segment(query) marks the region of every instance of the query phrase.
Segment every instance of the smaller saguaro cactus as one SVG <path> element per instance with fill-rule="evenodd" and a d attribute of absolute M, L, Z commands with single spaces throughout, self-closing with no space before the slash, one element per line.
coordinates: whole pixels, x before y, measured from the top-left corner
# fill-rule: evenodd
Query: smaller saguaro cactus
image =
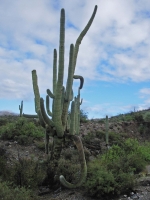
<path fill-rule="evenodd" d="M 23 109 L 23 101 L 21 101 L 21 105 L 19 105 L 20 115 L 20 117 L 22 117 Z"/>
<path fill-rule="evenodd" d="M 108 126 L 108 116 L 106 115 L 105 127 L 106 137 L 106 145 L 108 148 L 109 144 L 109 139 Z"/>

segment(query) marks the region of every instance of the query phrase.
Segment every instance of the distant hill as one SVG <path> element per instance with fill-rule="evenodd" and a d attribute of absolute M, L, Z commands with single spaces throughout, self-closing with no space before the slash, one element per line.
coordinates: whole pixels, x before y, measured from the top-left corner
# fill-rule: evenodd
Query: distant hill
<path fill-rule="evenodd" d="M 18 116 L 19 114 L 18 113 L 14 113 L 9 111 L 0 111 L 0 116 L 6 116 L 4 115 L 10 116 L 8 115 L 14 116 Z"/>

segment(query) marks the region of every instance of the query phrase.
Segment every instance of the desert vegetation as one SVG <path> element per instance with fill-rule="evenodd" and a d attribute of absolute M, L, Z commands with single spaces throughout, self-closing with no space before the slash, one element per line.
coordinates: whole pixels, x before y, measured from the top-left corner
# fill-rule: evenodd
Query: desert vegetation
<path fill-rule="evenodd" d="M 53 191 L 60 187 L 60 183 L 58 179 L 54 180 L 54 175 L 64 174 L 65 177 L 69 182 L 74 183 L 78 182 L 80 175 L 80 167 L 77 149 L 75 145 L 67 140 L 64 146 L 58 163 L 57 172 L 54 173 L 54 165 L 50 161 L 49 156 L 43 157 L 36 155 L 34 151 L 29 156 L 23 157 L 21 154 L 21 148 L 29 147 L 33 145 L 45 156 L 44 132 L 37 120 L 29 119 L 22 117 L 10 117 L 1 117 L 0 120 L 1 125 L 0 128 L 0 137 L 1 141 L 0 150 L 0 180 L 1 178 L 0 190 L 1 199 L 12 199 L 12 196 L 18 199 L 23 195 L 22 199 L 40 199 L 39 193 L 36 191 L 39 191 L 41 187 L 46 187 Z M 87 178 L 82 187 L 85 193 L 93 197 L 100 197 L 107 198 L 118 195 L 131 190 L 136 184 L 136 179 L 140 176 L 139 174 L 146 176 L 145 166 L 150 164 L 150 137 L 148 142 L 140 142 L 139 137 L 131 139 L 129 133 L 120 134 L 113 132 L 109 132 L 110 149 L 106 148 L 103 152 L 99 151 L 91 160 L 90 146 L 86 147 L 95 137 L 101 141 L 105 141 L 105 131 L 97 131 L 95 136 L 92 132 L 83 137 L 81 136 L 84 147 L 85 156 L 87 164 Z M 18 152 L 17 157 L 10 160 L 10 155 L 8 155 L 9 149 L 12 149 L 12 155 L 13 153 L 13 148 L 6 144 L 5 142 L 17 143 L 18 147 Z M 137 131 L 141 125 L 137 122 Z M 89 123 L 82 123 L 82 126 L 85 126 Z M 145 130 L 145 123 L 142 124 Z M 104 121 L 99 123 L 105 123 L 105 119 Z M 100 142 L 98 146 L 102 146 Z M 145 112 L 143 116 L 146 116 Z"/>

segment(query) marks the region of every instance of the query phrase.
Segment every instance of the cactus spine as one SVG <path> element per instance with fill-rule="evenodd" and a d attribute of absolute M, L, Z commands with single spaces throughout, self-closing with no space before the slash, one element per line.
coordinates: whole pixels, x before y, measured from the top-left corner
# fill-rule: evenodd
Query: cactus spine
<path fill-rule="evenodd" d="M 83 86 L 84 80 L 82 76 L 76 75 L 74 74 L 76 65 L 78 52 L 79 50 L 79 46 L 83 38 L 87 32 L 91 25 L 95 16 L 97 10 L 97 6 L 95 6 L 93 13 L 89 21 L 77 39 L 75 46 L 72 43 L 70 46 L 69 58 L 68 75 L 66 87 L 63 86 L 64 72 L 64 62 L 65 40 L 65 10 L 61 8 L 60 27 L 59 54 L 58 67 L 58 72 L 57 70 L 57 52 L 54 48 L 53 61 L 53 93 L 47 88 L 46 106 L 46 110 L 45 110 L 43 98 L 40 97 L 40 92 L 39 92 L 37 75 L 35 70 L 32 71 L 32 78 L 33 88 L 35 99 L 35 109 L 38 117 L 41 124 L 45 129 L 46 135 L 46 153 L 48 153 L 48 148 L 49 136 L 53 136 L 53 147 L 51 155 L 51 159 L 55 162 L 59 159 L 62 148 L 63 143 L 65 138 L 73 140 L 78 150 L 80 159 L 81 169 L 81 174 L 79 182 L 76 184 L 72 184 L 66 181 L 62 174 L 60 177 L 60 182 L 66 187 L 71 188 L 75 188 L 81 186 L 86 177 L 87 173 L 87 169 L 85 157 L 82 142 L 79 136 L 80 114 L 80 107 L 81 103 L 80 98 L 80 91 Z M 73 98 L 73 92 L 72 88 L 74 79 L 80 79 L 80 84 L 78 90 L 78 96 Z M 50 111 L 49 106 L 49 97 L 53 99 L 52 106 L 52 111 Z M 71 113 L 72 114 L 68 115 L 68 110 L 71 101 Z"/>

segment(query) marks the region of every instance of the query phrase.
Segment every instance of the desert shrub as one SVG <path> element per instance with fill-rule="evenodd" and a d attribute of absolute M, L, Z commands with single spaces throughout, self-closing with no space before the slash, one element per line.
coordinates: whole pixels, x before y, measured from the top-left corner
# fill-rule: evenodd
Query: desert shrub
<path fill-rule="evenodd" d="M 105 196 L 113 195 L 117 195 L 121 193 L 126 192 L 134 187 L 135 183 L 135 179 L 136 173 L 138 173 L 144 169 L 146 164 L 146 159 L 149 159 L 148 155 L 149 147 L 149 145 L 145 151 L 142 147 L 141 148 L 137 140 L 129 139 L 125 140 L 127 141 L 122 142 L 120 146 L 118 145 L 113 145 L 107 152 L 102 155 L 98 156 L 94 161 L 88 163 L 88 174 L 86 182 L 84 185 L 86 190 L 88 191 L 91 196 L 101 197 L 101 195 L 107 195 Z"/>
<path fill-rule="evenodd" d="M 139 150 L 142 155 L 143 158 L 146 162 L 150 163 L 150 143 L 149 142 L 145 142 L 145 143 L 139 146 Z"/>
<path fill-rule="evenodd" d="M 7 166 L 7 169 L 5 169 L 8 173 L 6 177 L 5 175 L 5 180 L 12 182 L 15 185 L 21 187 L 29 188 L 33 189 L 37 187 L 37 186 L 41 184 L 46 175 L 45 170 L 42 165 L 39 161 L 34 161 L 34 159 L 19 158 L 19 160 L 18 161 L 14 161 L 10 164 L 12 165 Z M 3 176 L 2 177 L 3 179 Z"/>
<path fill-rule="evenodd" d="M 28 190 L 23 187 L 19 188 L 18 187 L 14 187 L 13 188 L 12 183 L 6 182 L 0 182 L 0 199 L 7 200 L 14 200 L 12 199 L 19 200 L 39 200 L 39 197 L 34 195 L 32 191 Z"/>
<path fill-rule="evenodd" d="M 35 141 L 35 144 L 37 148 L 44 152 L 45 152 L 45 142 L 43 141 Z"/>
<path fill-rule="evenodd" d="M 150 122 L 150 112 L 146 112 L 143 116 L 144 121 L 146 122 Z"/>
<path fill-rule="evenodd" d="M 7 169 L 7 158 L 4 156 L 0 156 L 0 176 L 4 178 L 4 179 L 9 175 L 9 171 Z"/>
<path fill-rule="evenodd" d="M 100 139 L 104 139 L 105 140 L 106 135 L 104 131 L 97 131 L 96 133 L 96 137 Z"/>
<path fill-rule="evenodd" d="M 63 176 L 67 179 L 66 180 L 72 183 L 76 183 L 78 180 L 80 176 L 80 166 L 79 161 L 76 163 L 71 162 L 73 161 L 63 159 L 62 157 L 59 161 L 58 170 L 58 174 L 61 175 L 65 175 Z"/>
<path fill-rule="evenodd" d="M 105 120 L 107 119 L 100 119 L 99 118 L 98 123 L 102 124 L 105 124 Z"/>
<path fill-rule="evenodd" d="M 83 111 L 81 108 L 80 113 L 80 122 L 82 123 L 86 123 L 88 120 L 88 113 Z"/>
<path fill-rule="evenodd" d="M 88 174 L 85 184 L 84 182 L 84 186 L 90 196 L 100 197 L 107 194 L 113 194 L 114 192 L 115 180 L 114 176 L 111 171 L 109 171 L 103 166 L 102 165 L 98 159 L 93 161 L 88 164 Z"/>
<path fill-rule="evenodd" d="M 91 140 L 95 138 L 94 134 L 93 134 L 89 132 L 90 133 L 86 133 L 88 134 L 84 136 L 83 141 L 83 142 L 90 143 L 91 143 Z"/>
<path fill-rule="evenodd" d="M 22 117 L 23 118 L 20 118 L 15 122 L 8 123 L 8 124 L 1 127 L 0 132 L 0 138 L 6 140 L 17 140 L 21 144 L 25 144 L 29 143 L 34 139 L 39 139 L 43 137 L 44 135 L 44 131 L 42 127 L 38 127 L 32 122 L 28 122 L 30 121 L 26 119 Z"/>
<path fill-rule="evenodd" d="M 126 114 L 128 115 L 124 115 L 123 121 L 130 121 L 134 120 L 134 115 L 132 114 Z"/>
<path fill-rule="evenodd" d="M 144 122 L 143 115 L 139 113 L 137 115 L 137 112 L 134 116 L 134 120 L 139 123 L 140 123 Z"/>
<path fill-rule="evenodd" d="M 62 155 L 59 161 L 58 162 L 58 172 L 56 172 L 60 175 L 64 175 L 64 177 L 65 177 L 67 181 L 74 183 L 78 181 L 78 179 L 80 176 L 80 168 L 79 155 L 77 149 L 73 149 L 73 148 L 68 150 L 68 149 L 63 151 L 62 154 Z"/>

